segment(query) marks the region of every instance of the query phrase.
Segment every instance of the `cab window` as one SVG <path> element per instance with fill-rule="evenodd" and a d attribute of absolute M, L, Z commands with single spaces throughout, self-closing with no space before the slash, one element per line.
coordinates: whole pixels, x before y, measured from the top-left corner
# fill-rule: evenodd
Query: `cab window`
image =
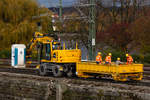
<path fill-rule="evenodd" d="M 60 50 L 61 48 L 61 47 L 60 43 L 58 43 L 54 42 L 52 45 L 52 49 L 55 50 Z"/>

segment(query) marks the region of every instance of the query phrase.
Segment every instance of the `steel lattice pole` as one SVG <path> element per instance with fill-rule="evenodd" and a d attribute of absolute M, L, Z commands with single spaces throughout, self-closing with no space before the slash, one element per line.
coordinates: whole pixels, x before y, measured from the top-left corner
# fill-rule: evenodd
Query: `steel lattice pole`
<path fill-rule="evenodd" d="M 96 31 L 95 19 L 96 11 L 95 4 L 96 6 L 95 0 L 90 0 L 90 4 L 89 15 L 89 60 L 95 60 L 95 52 L 96 54 L 95 49 L 96 51 L 95 47 L 96 49 L 95 45 Z"/>
<path fill-rule="evenodd" d="M 61 23 L 62 21 L 62 0 L 59 0 L 59 19 Z"/>

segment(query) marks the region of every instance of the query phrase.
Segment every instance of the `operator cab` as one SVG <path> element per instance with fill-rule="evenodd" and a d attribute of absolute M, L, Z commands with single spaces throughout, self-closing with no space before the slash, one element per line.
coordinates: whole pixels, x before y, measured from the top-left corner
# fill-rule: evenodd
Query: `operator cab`
<path fill-rule="evenodd" d="M 52 56 L 52 51 L 55 50 L 60 50 L 61 48 L 61 43 L 58 41 L 53 41 L 51 42 L 42 44 L 40 57 L 40 61 L 42 59 L 51 60 Z"/>
<path fill-rule="evenodd" d="M 52 42 L 52 49 L 55 50 L 60 50 L 61 48 L 61 43 L 59 42 Z"/>

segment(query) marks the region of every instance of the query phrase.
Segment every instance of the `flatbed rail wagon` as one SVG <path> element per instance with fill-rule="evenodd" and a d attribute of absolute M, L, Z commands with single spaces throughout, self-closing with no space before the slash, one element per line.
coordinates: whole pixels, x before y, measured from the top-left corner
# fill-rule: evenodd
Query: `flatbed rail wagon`
<path fill-rule="evenodd" d="M 78 77 L 82 77 L 86 78 L 91 77 L 98 77 L 96 76 L 103 77 L 110 77 L 114 79 L 112 80 L 119 81 L 135 80 L 142 80 L 143 76 L 143 65 L 141 64 L 132 64 L 128 65 L 124 64 L 125 65 L 119 65 L 113 64 L 111 65 L 97 64 L 94 62 L 78 62 L 76 66 L 76 72 Z"/>

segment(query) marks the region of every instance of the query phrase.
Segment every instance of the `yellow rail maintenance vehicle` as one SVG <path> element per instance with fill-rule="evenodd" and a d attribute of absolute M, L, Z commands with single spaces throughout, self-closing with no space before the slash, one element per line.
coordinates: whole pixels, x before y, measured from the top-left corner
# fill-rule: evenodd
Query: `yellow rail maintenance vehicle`
<path fill-rule="evenodd" d="M 79 49 L 77 49 L 77 45 L 76 44 L 76 49 L 68 50 L 65 49 L 65 43 L 62 49 L 61 44 L 57 37 L 58 36 L 47 36 L 47 34 L 44 34 L 37 32 L 36 31 L 32 39 L 27 47 L 27 58 L 31 57 L 32 51 L 32 49 L 36 47 L 38 52 L 38 59 L 39 65 L 37 66 L 39 69 L 39 74 L 44 76 L 49 74 L 52 73 L 53 73 L 54 76 L 59 77 L 65 74 L 70 77 L 74 75 L 75 75 L 76 69 L 76 62 L 80 62 L 81 60 L 81 50 Z"/>
<path fill-rule="evenodd" d="M 48 36 L 38 32 L 36 32 L 27 49 L 28 58 L 32 52 L 32 48 L 36 46 L 38 51 L 38 57 L 39 65 L 36 67 L 39 68 L 39 74 L 44 76 L 52 73 L 54 75 L 52 76 L 59 77 L 65 75 L 66 75 L 69 77 L 75 76 L 76 75 L 79 77 L 89 78 L 90 77 L 110 77 L 114 79 L 112 80 L 118 81 L 137 80 L 142 80 L 143 74 L 143 65 L 141 64 L 132 64 L 126 65 L 128 64 L 117 65 L 112 63 L 111 65 L 100 64 L 96 64 L 96 62 L 89 62 L 91 61 L 83 62 L 81 60 L 81 50 L 77 48 L 77 44 L 76 43 L 76 48 L 71 50 L 66 50 L 65 45 L 65 43 L 62 49 L 61 44 L 59 40 L 53 36 Z"/>

